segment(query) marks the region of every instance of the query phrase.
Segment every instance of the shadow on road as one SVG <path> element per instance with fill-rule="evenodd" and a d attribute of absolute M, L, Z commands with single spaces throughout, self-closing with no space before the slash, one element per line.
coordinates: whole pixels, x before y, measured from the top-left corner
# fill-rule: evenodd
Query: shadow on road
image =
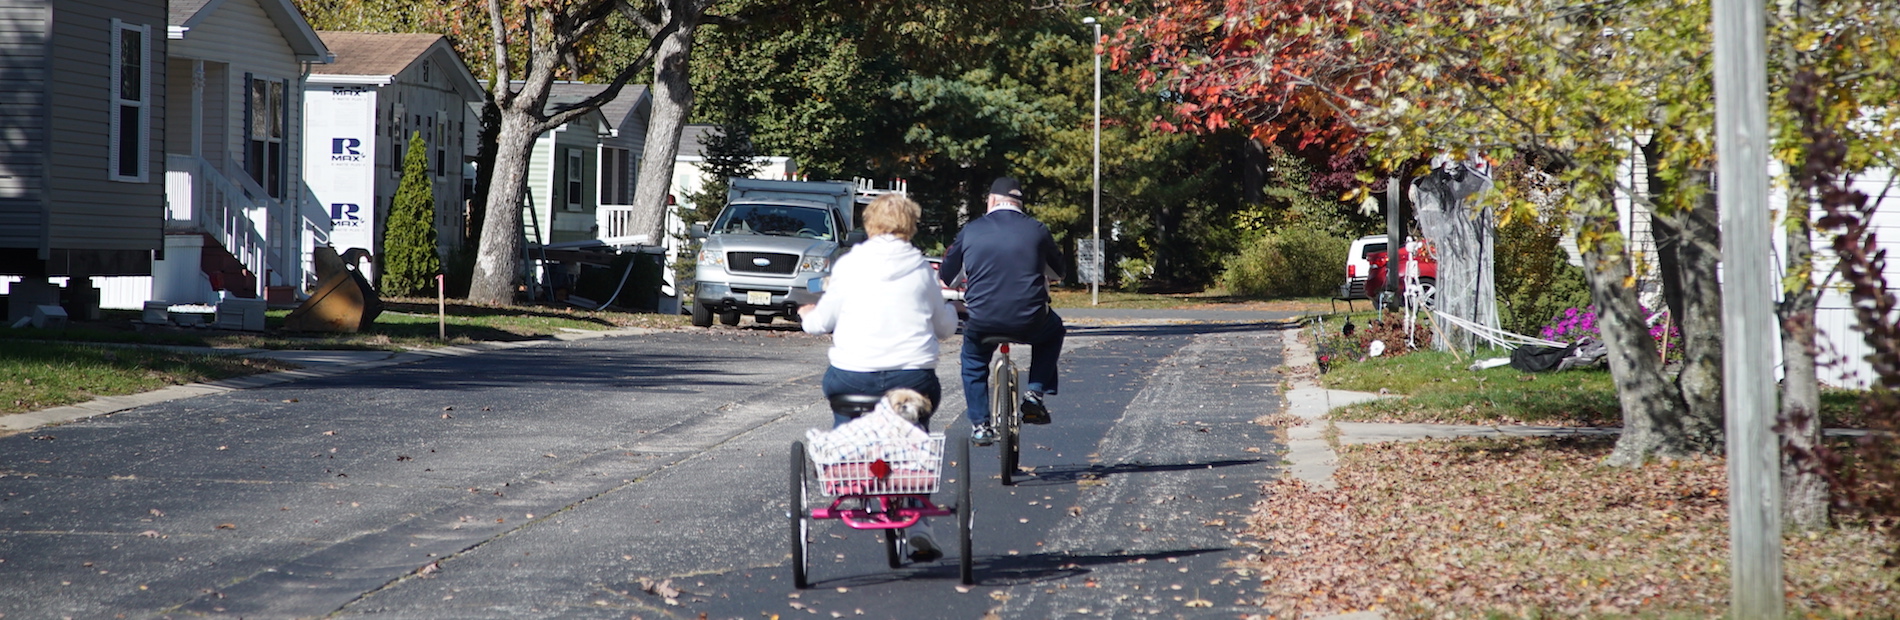
<path fill-rule="evenodd" d="M 1068 335 L 1072 338 L 1080 336 L 1176 336 L 1277 331 L 1296 328 L 1298 324 L 1288 321 L 1256 321 L 1240 323 L 1212 322 L 1133 325 L 1093 326 L 1082 324 L 1070 324 Z"/>
<path fill-rule="evenodd" d="M 1038 467 L 1015 485 L 1027 487 L 1070 485 L 1087 480 L 1099 480 L 1115 475 L 1210 469 L 1239 466 L 1269 464 L 1268 459 L 1233 459 L 1199 462 L 1162 464 L 1130 463 L 1110 465 L 1092 464 L 1085 467 L 1065 465 L 1045 466 Z"/>
<path fill-rule="evenodd" d="M 1015 556 L 1003 555 L 986 557 L 978 555 L 973 569 L 977 584 L 983 586 L 1004 586 L 1051 582 L 1087 574 L 1099 566 L 1180 559 L 1229 550 L 1225 548 L 1203 548 L 1138 553 L 1084 554 L 1040 553 Z M 958 579 L 958 567 L 953 551 L 943 559 L 928 565 L 907 565 L 905 570 L 892 571 L 879 566 L 867 566 L 868 573 L 832 578 L 816 574 L 812 589 L 855 588 L 917 580 L 953 582 Z"/>

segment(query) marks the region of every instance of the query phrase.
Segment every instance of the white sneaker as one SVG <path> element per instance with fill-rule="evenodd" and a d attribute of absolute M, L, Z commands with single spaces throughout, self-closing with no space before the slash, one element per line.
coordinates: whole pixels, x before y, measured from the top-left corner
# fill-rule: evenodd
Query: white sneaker
<path fill-rule="evenodd" d="M 920 532 L 914 532 L 908 538 L 909 551 L 908 558 L 914 562 L 927 562 L 936 560 L 942 557 L 942 554 L 928 534 Z"/>

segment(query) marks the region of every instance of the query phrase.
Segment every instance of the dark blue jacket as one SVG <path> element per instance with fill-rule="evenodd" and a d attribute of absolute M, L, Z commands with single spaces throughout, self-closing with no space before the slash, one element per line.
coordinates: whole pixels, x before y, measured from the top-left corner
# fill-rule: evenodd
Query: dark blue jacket
<path fill-rule="evenodd" d="M 961 272 L 967 275 L 965 302 L 969 315 L 967 325 L 979 330 L 1005 333 L 1026 330 L 1034 326 L 1049 302 L 1045 273 L 1062 274 L 1064 263 L 1051 234 L 1043 224 L 1018 210 L 998 209 L 965 225 L 945 254 L 939 276 L 948 285 Z"/>

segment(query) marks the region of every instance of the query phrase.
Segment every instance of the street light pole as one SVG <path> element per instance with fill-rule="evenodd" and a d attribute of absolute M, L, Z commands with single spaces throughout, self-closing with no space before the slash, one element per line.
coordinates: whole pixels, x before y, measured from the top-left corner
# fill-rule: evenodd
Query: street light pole
<path fill-rule="evenodd" d="M 1091 280 L 1091 305 L 1099 305 L 1099 284 L 1106 269 L 1105 261 L 1106 257 L 1100 234 L 1100 188 L 1101 182 L 1100 159 L 1101 127 L 1101 25 L 1095 17 L 1087 17 L 1083 23 L 1094 26 L 1092 45 L 1094 60 L 1094 124 L 1093 147 L 1093 222 L 1092 242 L 1096 255 L 1097 272 Z"/>

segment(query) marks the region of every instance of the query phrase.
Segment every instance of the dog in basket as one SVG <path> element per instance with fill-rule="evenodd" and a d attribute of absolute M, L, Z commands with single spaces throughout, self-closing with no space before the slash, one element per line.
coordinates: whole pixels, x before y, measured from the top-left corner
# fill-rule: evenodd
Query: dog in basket
<path fill-rule="evenodd" d="M 900 388 L 886 393 L 873 411 L 829 430 L 811 429 L 807 431 L 807 447 L 813 461 L 820 466 L 854 463 L 868 463 L 878 460 L 893 464 L 920 465 L 932 456 L 929 452 L 930 436 L 917 422 L 931 411 L 932 405 L 928 399 L 915 390 Z"/>

